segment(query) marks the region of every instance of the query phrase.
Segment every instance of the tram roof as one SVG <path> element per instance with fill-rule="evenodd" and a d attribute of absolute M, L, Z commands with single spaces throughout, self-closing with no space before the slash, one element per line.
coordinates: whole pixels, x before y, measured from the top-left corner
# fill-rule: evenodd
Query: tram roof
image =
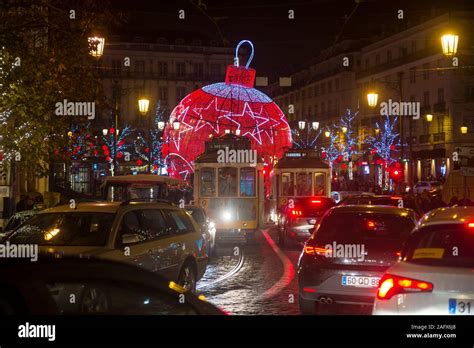
<path fill-rule="evenodd" d="M 329 169 L 330 167 L 328 163 L 319 158 L 312 157 L 294 158 L 283 157 L 281 160 L 279 160 L 275 166 L 275 168 L 312 168 L 325 169 Z"/>

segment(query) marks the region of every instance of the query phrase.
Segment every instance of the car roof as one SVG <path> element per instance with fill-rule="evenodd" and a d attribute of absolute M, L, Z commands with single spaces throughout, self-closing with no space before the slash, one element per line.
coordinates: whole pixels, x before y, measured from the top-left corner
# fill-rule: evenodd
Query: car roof
<path fill-rule="evenodd" d="M 101 201 L 96 202 L 77 202 L 75 209 L 71 208 L 69 204 L 57 206 L 49 209 L 42 210 L 39 214 L 49 213 L 68 212 L 86 212 L 109 213 L 116 213 L 120 207 L 134 206 L 138 205 L 143 206 L 151 206 L 157 208 L 161 208 L 165 207 L 168 208 L 172 207 L 174 208 L 176 207 L 168 203 L 158 202 L 142 202 L 138 201 L 124 202 L 116 201 L 118 202 Z"/>
<path fill-rule="evenodd" d="M 446 207 L 435 209 L 429 212 L 422 217 L 419 222 L 419 227 L 422 227 L 430 225 L 451 224 L 460 224 L 468 222 L 470 220 L 474 220 L 474 207 L 462 206 L 458 206 L 454 207 Z"/>
<path fill-rule="evenodd" d="M 341 213 L 382 213 L 387 214 L 400 215 L 415 214 L 414 210 L 407 208 L 400 208 L 393 206 L 371 205 L 352 205 L 344 205 L 338 206 L 331 208 L 330 212 L 338 214 Z"/>

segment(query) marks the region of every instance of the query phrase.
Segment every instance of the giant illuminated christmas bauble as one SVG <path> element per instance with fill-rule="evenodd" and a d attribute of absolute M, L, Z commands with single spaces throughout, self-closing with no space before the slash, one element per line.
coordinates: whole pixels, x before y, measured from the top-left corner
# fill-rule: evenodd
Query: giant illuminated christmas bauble
<path fill-rule="evenodd" d="M 189 94 L 175 107 L 170 116 L 170 121 L 166 126 L 162 150 L 164 158 L 167 158 L 168 170 L 170 175 L 189 179 L 189 175 L 194 171 L 194 160 L 205 150 L 205 142 L 214 137 L 223 135 L 227 132 L 247 137 L 251 140 L 252 147 L 270 165 L 273 160 L 282 156 L 285 147 L 291 147 L 291 133 L 290 128 L 283 112 L 267 95 L 253 88 L 255 79 L 256 71 L 248 67 L 253 55 L 253 46 L 250 41 L 245 40 L 240 42 L 236 49 L 236 57 L 233 65 L 228 65 L 225 82 L 208 85 Z M 249 43 L 252 48 L 252 53 L 245 67 L 239 66 L 238 59 L 238 49 L 242 43 Z"/>

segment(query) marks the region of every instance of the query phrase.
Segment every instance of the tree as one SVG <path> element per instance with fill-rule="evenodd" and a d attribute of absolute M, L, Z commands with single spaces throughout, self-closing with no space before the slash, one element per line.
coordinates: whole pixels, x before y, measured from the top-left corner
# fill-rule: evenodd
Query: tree
<path fill-rule="evenodd" d="M 343 156 L 343 160 L 349 162 L 348 173 L 348 179 L 351 180 L 353 179 L 352 164 L 352 156 L 358 153 L 356 149 L 360 138 L 356 135 L 357 133 L 354 127 L 353 122 L 359 113 L 357 112 L 354 113 L 348 108 L 346 114 L 341 117 L 339 125 L 335 127 L 342 131 L 344 135 L 341 144 L 341 153 Z"/>
<path fill-rule="evenodd" d="M 106 3 L 87 0 L 73 3 L 50 0 L 29 0 L 20 2 L 6 0 L 6 5 L 1 9 L 0 32 L 0 46 L 1 50 L 0 69 L 0 134 L 1 144 L 8 160 L 15 156 L 21 159 L 21 169 L 31 179 L 48 174 L 48 163 L 54 156 L 54 150 L 61 149 L 68 145 L 69 140 L 67 134 L 72 124 L 88 122 L 87 117 L 56 115 L 56 104 L 66 100 L 76 102 L 95 102 L 96 113 L 105 106 L 101 85 L 97 78 L 98 74 L 96 63 L 89 53 L 88 36 L 102 25 L 107 25 L 112 17 L 108 11 Z"/>

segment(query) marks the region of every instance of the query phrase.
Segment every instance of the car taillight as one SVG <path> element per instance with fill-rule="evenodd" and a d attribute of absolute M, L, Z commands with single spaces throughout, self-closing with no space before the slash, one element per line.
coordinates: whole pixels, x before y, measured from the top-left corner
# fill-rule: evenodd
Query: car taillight
<path fill-rule="evenodd" d="M 326 255 L 328 249 L 310 245 L 305 245 L 304 249 L 304 253 L 308 255 Z"/>
<path fill-rule="evenodd" d="M 377 298 L 380 299 L 387 300 L 391 298 L 395 295 L 404 293 L 425 292 L 431 292 L 433 289 L 433 284 L 428 282 L 407 278 L 389 274 L 385 274 L 379 282 L 377 293 Z"/>
<path fill-rule="evenodd" d="M 302 211 L 300 210 L 291 210 L 291 215 L 294 216 L 302 216 Z"/>
<path fill-rule="evenodd" d="M 470 229 L 474 229 L 474 222 L 469 222 L 467 225 L 468 228 Z"/>
<path fill-rule="evenodd" d="M 321 200 L 311 200 L 311 203 L 316 204 L 321 204 Z"/>

